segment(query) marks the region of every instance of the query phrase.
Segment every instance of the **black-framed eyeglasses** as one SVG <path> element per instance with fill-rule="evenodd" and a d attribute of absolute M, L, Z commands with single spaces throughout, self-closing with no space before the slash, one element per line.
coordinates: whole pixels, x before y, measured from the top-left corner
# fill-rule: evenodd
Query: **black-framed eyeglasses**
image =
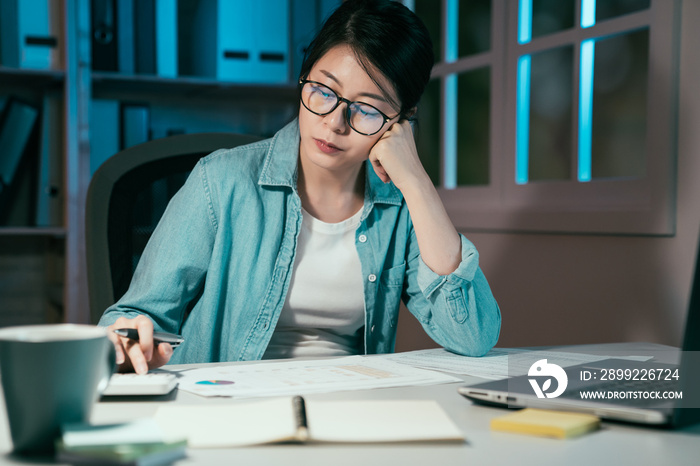
<path fill-rule="evenodd" d="M 333 90 L 325 85 L 318 82 L 307 80 L 300 80 L 301 90 L 301 101 L 305 108 L 316 115 L 322 116 L 331 113 L 342 103 L 346 104 L 345 118 L 348 124 L 354 131 L 360 134 L 370 136 L 379 132 L 387 122 L 395 118 L 401 114 L 389 117 L 375 107 L 367 103 L 356 101 L 350 101 L 340 96 Z"/>

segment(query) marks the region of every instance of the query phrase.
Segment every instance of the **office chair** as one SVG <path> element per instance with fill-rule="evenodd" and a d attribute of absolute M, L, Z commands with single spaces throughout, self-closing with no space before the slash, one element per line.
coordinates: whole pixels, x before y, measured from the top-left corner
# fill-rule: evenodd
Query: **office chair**
<path fill-rule="evenodd" d="M 94 173 L 88 189 L 86 207 L 86 251 L 91 322 L 97 323 L 105 309 L 118 300 L 127 290 L 139 259 L 145 246 L 171 198 L 183 184 L 196 163 L 200 158 L 220 148 L 230 148 L 260 140 L 257 136 L 223 133 L 202 133 L 166 137 L 128 148 L 112 156 Z"/>

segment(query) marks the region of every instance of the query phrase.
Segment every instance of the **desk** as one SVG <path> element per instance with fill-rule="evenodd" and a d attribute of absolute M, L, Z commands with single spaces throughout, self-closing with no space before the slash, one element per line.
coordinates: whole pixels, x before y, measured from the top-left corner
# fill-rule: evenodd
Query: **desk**
<path fill-rule="evenodd" d="M 602 465 L 606 464 L 627 465 L 697 465 L 700 461 L 700 426 L 678 431 L 664 430 L 604 422 L 601 430 L 575 439 L 559 440 L 495 432 L 489 429 L 490 419 L 505 414 L 507 410 L 474 405 L 456 392 L 458 383 L 438 385 L 329 393 L 306 396 L 314 400 L 365 399 L 436 399 L 466 435 L 468 443 L 461 445 L 448 444 L 390 445 L 278 445 L 232 449 L 188 449 L 188 459 L 180 461 L 176 465 L 267 465 L 304 466 L 326 464 L 337 466 L 381 465 L 388 466 L 419 465 L 478 465 L 485 464 L 524 465 Z M 171 401 L 105 401 L 97 404 L 93 412 L 94 422 L 121 422 L 151 415 L 163 403 L 202 404 L 224 404 L 245 401 L 217 398 L 205 398 L 185 392 L 177 392 Z M 627 351 L 631 354 L 658 356 L 660 360 L 673 355 L 668 346 L 626 343 L 619 344 L 555 348 L 550 349 L 577 351 Z M 11 446 L 3 401 L 0 408 L 0 464 L 29 464 L 7 456 Z M 476 383 L 484 380 L 475 377 L 463 376 L 464 383 Z M 173 370 L 184 366 L 172 366 Z"/>

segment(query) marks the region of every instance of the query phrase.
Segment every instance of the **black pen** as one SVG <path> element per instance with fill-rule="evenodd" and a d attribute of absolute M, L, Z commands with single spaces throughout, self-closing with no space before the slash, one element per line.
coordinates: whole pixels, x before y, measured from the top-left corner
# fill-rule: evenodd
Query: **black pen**
<path fill-rule="evenodd" d="M 162 332 L 154 332 L 153 337 L 154 343 L 157 345 L 161 343 L 169 343 L 173 348 L 185 341 L 182 336 L 170 333 Z M 139 341 L 139 337 L 138 330 L 133 328 L 122 328 L 113 330 L 117 335 L 137 341 Z"/>

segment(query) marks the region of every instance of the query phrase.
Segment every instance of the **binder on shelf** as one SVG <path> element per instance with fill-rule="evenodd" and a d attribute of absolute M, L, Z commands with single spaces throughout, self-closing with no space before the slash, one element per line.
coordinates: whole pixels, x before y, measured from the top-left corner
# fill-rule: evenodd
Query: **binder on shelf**
<path fill-rule="evenodd" d="M 216 70 L 214 59 L 217 53 L 217 35 L 216 30 L 218 26 L 217 15 L 217 0 L 181 0 L 178 5 L 178 16 L 183 19 L 179 33 L 182 38 L 178 52 L 179 71 L 180 75 L 186 75 L 215 78 Z M 183 21 L 186 17 L 190 21 Z"/>
<path fill-rule="evenodd" d="M 156 48 L 156 74 L 161 77 L 174 78 L 178 75 L 178 0 L 156 0 L 156 9 L 155 13 L 156 17 L 155 30 L 156 36 L 155 40 Z"/>
<path fill-rule="evenodd" d="M 292 58 L 290 82 L 295 82 L 299 75 L 306 51 L 310 43 L 318 30 L 317 8 L 309 8 L 308 1 L 304 0 L 292 0 L 291 4 L 292 6 Z"/>
<path fill-rule="evenodd" d="M 3 66 L 31 69 L 57 69 L 61 67 L 60 58 L 59 35 L 61 12 L 61 3 L 53 0 L 1 0 L 0 5 L 0 31 L 2 31 L 2 41 L 0 41 L 0 62 Z"/>
<path fill-rule="evenodd" d="M 92 43 L 92 69 L 102 71 L 118 71 L 117 55 L 118 33 L 117 27 L 116 0 L 91 0 L 91 21 Z"/>
<path fill-rule="evenodd" d="M 115 7 L 117 7 L 116 16 L 117 20 L 116 25 L 117 36 L 116 40 L 117 46 L 117 67 L 119 72 L 126 75 L 133 75 L 135 71 L 135 60 L 134 55 L 135 51 L 134 44 L 134 0 L 119 0 Z"/>
<path fill-rule="evenodd" d="M 58 94 L 47 93 L 44 98 L 42 107 L 39 140 L 39 158 L 36 203 L 35 225 L 41 227 L 57 227 L 63 225 L 63 201 L 64 197 L 63 182 L 63 167 L 62 150 L 63 146 L 62 121 L 63 116 L 61 98 Z"/>
<path fill-rule="evenodd" d="M 156 52 L 155 17 L 156 10 L 155 0 L 139 0 L 134 2 L 134 42 L 135 72 L 138 74 L 155 74 L 156 70 L 156 65 L 155 56 Z"/>
<path fill-rule="evenodd" d="M 342 0 L 291 0 L 291 7 L 292 23 L 291 21 L 292 52 L 290 70 L 291 73 L 290 82 L 294 82 L 298 79 L 301 67 L 307 50 L 311 42 L 325 21 L 342 2 Z"/>
<path fill-rule="evenodd" d="M 254 48 L 257 53 L 257 59 L 254 63 L 253 70 L 253 82 L 262 83 L 285 83 L 289 81 L 289 16 L 289 0 L 273 0 L 268 2 L 251 2 L 254 6 L 254 33 L 252 37 L 254 41 Z M 225 30 L 229 35 L 231 31 Z"/>
<path fill-rule="evenodd" d="M 92 99 L 90 103 L 90 170 L 91 176 L 108 158 L 120 151 L 120 104 L 118 100 L 96 99 Z"/>
<path fill-rule="evenodd" d="M 134 104 L 126 103 L 121 105 L 121 116 L 120 120 L 121 134 L 120 149 L 124 149 L 136 145 L 146 142 L 150 139 L 149 135 L 150 131 L 150 110 L 148 106 L 144 104 Z"/>
<path fill-rule="evenodd" d="M 178 75 L 178 0 L 137 0 L 134 5 L 134 38 L 135 72 L 141 74 L 154 74 L 159 76 L 173 78 Z"/>
<path fill-rule="evenodd" d="M 189 37 L 191 40 L 183 40 L 180 47 L 181 73 L 212 78 L 223 81 L 258 84 L 267 83 L 287 83 L 289 76 L 289 22 L 290 6 L 288 0 L 270 0 L 266 2 L 234 2 L 223 0 L 201 0 L 197 2 L 189 2 L 181 8 L 180 15 L 186 14 L 194 20 L 186 26 L 192 30 L 182 31 L 182 37 Z"/>
<path fill-rule="evenodd" d="M 12 184 L 14 177 L 37 118 L 38 114 L 38 108 L 12 97 L 7 102 L 0 118 L 0 193 L 4 193 L 7 188 Z"/>
<path fill-rule="evenodd" d="M 0 118 L 0 223 L 27 226 L 33 224 L 35 207 L 34 198 L 35 189 L 32 189 L 34 171 L 30 165 L 31 152 L 36 152 L 36 143 L 33 148 L 30 143 L 38 117 L 40 111 L 34 106 L 12 97 L 7 102 Z M 19 169 L 23 164 L 27 168 L 24 170 Z"/>

